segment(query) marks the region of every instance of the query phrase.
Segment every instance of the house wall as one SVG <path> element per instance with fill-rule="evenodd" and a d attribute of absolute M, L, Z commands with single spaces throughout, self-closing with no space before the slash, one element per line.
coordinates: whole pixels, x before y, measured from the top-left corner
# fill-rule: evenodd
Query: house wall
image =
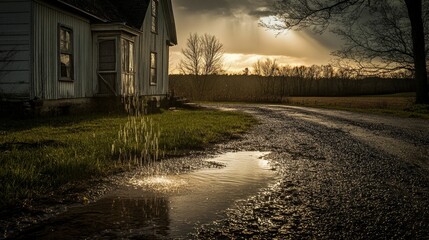
<path fill-rule="evenodd" d="M 158 33 L 154 35 L 151 31 L 151 7 L 149 6 L 147 10 L 141 31 L 144 33 L 135 40 L 139 43 L 137 58 L 137 71 L 136 76 L 139 92 L 144 95 L 155 96 L 166 95 L 168 92 L 168 71 L 169 53 L 167 44 L 168 36 L 162 1 L 159 1 L 158 21 Z M 158 79 L 156 85 L 152 86 L 150 83 L 150 54 L 152 51 L 157 53 L 158 60 L 157 73 Z"/>
<path fill-rule="evenodd" d="M 0 102 L 2 99 L 13 100 L 25 100 L 30 98 L 31 78 L 31 23 L 31 14 L 32 2 L 29 0 L 0 0 Z"/>
<path fill-rule="evenodd" d="M 88 20 L 65 12 L 45 4 L 36 2 L 34 4 L 34 14 L 33 18 L 34 24 L 34 62 L 33 95 L 41 99 L 50 100 L 76 98 L 93 97 L 93 83 L 92 79 L 93 75 L 92 48 L 92 37 L 90 24 Z M 58 72 L 59 68 L 58 61 L 58 28 L 59 24 L 63 25 L 73 30 L 74 66 L 74 82 L 69 82 L 59 81 Z"/>

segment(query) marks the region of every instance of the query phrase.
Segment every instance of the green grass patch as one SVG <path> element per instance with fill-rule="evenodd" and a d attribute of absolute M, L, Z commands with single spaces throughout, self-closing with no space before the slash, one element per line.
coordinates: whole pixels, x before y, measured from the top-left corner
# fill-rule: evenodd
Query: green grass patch
<path fill-rule="evenodd" d="M 19 203 L 26 199 L 31 199 L 51 191 L 65 184 L 105 176 L 125 169 L 124 164 L 119 163 L 111 153 L 111 147 L 113 142 L 117 137 L 120 126 L 127 122 L 127 116 L 120 116 L 92 115 L 90 116 L 58 117 L 19 120 L 13 119 L 1 119 L 0 128 L 0 207 L 4 207 Z M 184 111 L 167 111 L 163 113 L 148 116 L 162 130 L 159 142 L 160 149 L 167 155 L 185 154 L 191 150 L 202 149 L 209 144 L 228 139 L 237 134 L 247 131 L 256 121 L 247 114 L 204 110 L 192 111 L 182 110 Z"/>
<path fill-rule="evenodd" d="M 414 104 L 415 98 L 409 93 L 404 93 L 402 94 L 385 95 L 375 96 L 366 96 L 344 97 L 288 97 L 285 103 L 293 105 L 322 108 L 342 110 L 357 112 L 381 114 L 382 115 L 389 115 L 408 118 L 416 118 L 429 119 L 429 105 L 418 105 Z"/>

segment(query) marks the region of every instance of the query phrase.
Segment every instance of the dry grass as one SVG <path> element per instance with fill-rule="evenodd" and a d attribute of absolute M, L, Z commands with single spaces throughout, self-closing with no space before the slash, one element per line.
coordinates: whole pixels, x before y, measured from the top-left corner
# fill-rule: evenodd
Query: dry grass
<path fill-rule="evenodd" d="M 310 106 L 325 107 L 333 107 L 356 108 L 379 108 L 398 109 L 396 110 L 409 108 L 413 106 L 414 98 L 392 97 L 288 97 L 285 102 L 289 104 L 296 105 Z"/>
<path fill-rule="evenodd" d="M 345 97 L 289 97 L 283 100 L 287 104 L 301 106 L 326 108 L 352 111 L 392 115 L 396 116 L 405 117 L 429 119 L 429 106 L 425 105 L 415 105 L 414 103 L 415 99 L 412 93 L 405 93 L 403 94 L 384 95 L 376 96 L 367 96 Z"/>

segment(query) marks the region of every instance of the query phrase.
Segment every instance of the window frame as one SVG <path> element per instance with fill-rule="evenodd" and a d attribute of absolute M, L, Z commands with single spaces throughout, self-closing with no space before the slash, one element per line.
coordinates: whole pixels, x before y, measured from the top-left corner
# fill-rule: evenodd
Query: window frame
<path fill-rule="evenodd" d="M 135 73 L 135 45 L 134 41 L 125 38 L 121 38 L 121 71 L 128 74 Z M 124 56 L 125 52 L 126 50 L 126 56 L 125 54 Z"/>
<path fill-rule="evenodd" d="M 158 58 L 157 53 L 152 51 L 150 54 L 150 79 L 149 81 L 151 86 L 156 86 L 158 81 L 158 75 L 157 68 Z M 154 55 L 154 61 L 152 58 Z M 155 78 L 155 82 L 154 80 Z"/>
<path fill-rule="evenodd" d="M 158 0 L 151 0 L 151 32 L 154 34 L 158 34 L 158 22 L 159 8 L 159 4 Z"/>
<path fill-rule="evenodd" d="M 74 34 L 73 29 L 70 27 L 62 24 L 58 24 L 58 36 L 57 40 L 58 70 L 58 79 L 59 81 L 70 82 L 74 82 L 75 78 L 75 74 L 74 69 L 75 71 L 74 56 L 74 40 L 73 42 Z M 63 55 L 68 55 L 70 58 L 70 77 L 64 77 L 62 74 L 62 67 L 61 56 Z M 61 48 L 62 38 L 62 31 L 69 32 L 70 36 L 70 48 L 68 51 Z"/>

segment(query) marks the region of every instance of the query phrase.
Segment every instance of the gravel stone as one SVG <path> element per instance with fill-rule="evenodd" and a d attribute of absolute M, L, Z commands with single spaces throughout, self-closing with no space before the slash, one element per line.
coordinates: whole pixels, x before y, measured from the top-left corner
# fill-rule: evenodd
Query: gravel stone
<path fill-rule="evenodd" d="M 318 239 L 429 239 L 429 122 L 425 120 L 397 118 L 339 111 L 275 105 L 232 105 L 208 105 L 208 107 L 249 112 L 257 118 L 260 124 L 240 139 L 217 146 L 220 151 L 269 151 L 273 166 L 279 173 L 278 181 L 251 198 L 237 202 L 235 208 L 227 210 L 228 218 L 200 227 L 194 239 L 213 239 L 220 234 L 231 239 Z"/>

